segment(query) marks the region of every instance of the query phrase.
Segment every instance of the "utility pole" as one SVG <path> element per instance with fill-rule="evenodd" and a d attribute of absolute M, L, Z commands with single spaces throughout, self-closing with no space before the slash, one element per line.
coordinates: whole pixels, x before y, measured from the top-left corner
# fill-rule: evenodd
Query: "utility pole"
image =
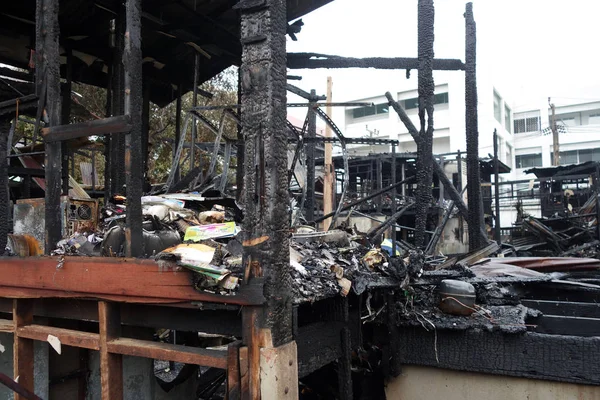
<path fill-rule="evenodd" d="M 332 162 L 332 143 L 326 142 L 324 146 L 324 178 L 323 201 L 323 210 L 325 216 L 333 211 L 334 182 L 334 178 Z M 327 90 L 326 95 L 328 104 L 332 103 L 332 77 L 327 77 Z M 325 138 L 332 138 L 332 130 L 326 123 Z M 327 231 L 331 222 L 331 218 L 327 218 L 323 224 L 323 230 Z M 332 115 L 332 107 L 329 105 L 326 108 L 326 113 L 331 119 Z"/>
<path fill-rule="evenodd" d="M 551 103 L 551 99 L 549 96 L 548 101 L 552 113 L 551 128 L 553 135 L 553 165 L 557 167 L 560 163 L 559 158 L 559 144 L 558 131 L 556 126 L 555 109 L 555 104 Z"/>

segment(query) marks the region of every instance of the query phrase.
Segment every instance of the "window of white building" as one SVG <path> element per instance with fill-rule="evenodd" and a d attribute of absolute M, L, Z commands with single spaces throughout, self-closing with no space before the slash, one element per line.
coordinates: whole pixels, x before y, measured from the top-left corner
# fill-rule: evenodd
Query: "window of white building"
<path fill-rule="evenodd" d="M 600 114 L 592 114 L 589 116 L 588 123 L 589 124 L 600 124 Z"/>
<path fill-rule="evenodd" d="M 537 132 L 541 130 L 541 122 L 540 111 L 533 111 L 531 112 L 519 113 L 514 116 L 513 126 L 515 134 L 531 132 Z"/>
<path fill-rule="evenodd" d="M 496 120 L 500 123 L 502 123 L 501 110 L 501 106 L 502 100 L 499 94 L 494 91 L 494 115 Z"/>
<path fill-rule="evenodd" d="M 516 168 L 523 168 L 542 167 L 542 153 L 536 154 L 524 154 L 515 156 Z"/>
<path fill-rule="evenodd" d="M 403 100 L 403 103 L 405 110 L 414 109 L 418 108 L 419 104 L 418 101 L 418 97 L 414 97 L 416 98 L 412 98 Z M 447 104 L 449 101 L 449 97 L 447 92 L 445 93 L 439 93 L 434 95 L 434 104 Z"/>
<path fill-rule="evenodd" d="M 361 107 L 353 109 L 351 111 L 352 118 L 356 119 L 374 115 L 383 114 L 389 114 L 389 107 L 387 103 L 377 104 L 377 105 Z"/>
<path fill-rule="evenodd" d="M 511 130 L 511 109 L 507 106 L 505 104 L 505 117 L 504 115 L 505 121 L 505 128 L 510 134 Z"/>

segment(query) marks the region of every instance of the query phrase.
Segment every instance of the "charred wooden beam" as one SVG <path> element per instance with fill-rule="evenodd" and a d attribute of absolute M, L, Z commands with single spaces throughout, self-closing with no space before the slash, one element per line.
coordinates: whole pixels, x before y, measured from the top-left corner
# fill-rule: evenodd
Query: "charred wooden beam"
<path fill-rule="evenodd" d="M 13 99 L 0 102 L 0 114 L 14 113 L 18 103 L 19 109 L 32 107 L 37 105 L 38 96 L 35 94 L 28 95 Z"/>
<path fill-rule="evenodd" d="M 7 236 L 10 231 L 9 221 L 10 219 L 8 182 L 8 163 L 5 161 L 10 147 L 8 143 L 9 132 L 11 128 L 11 124 L 10 120 L 2 120 L 0 123 L 0 254 L 4 254 L 7 242 Z"/>
<path fill-rule="evenodd" d="M 47 104 L 46 108 L 50 127 L 60 125 L 61 119 L 60 72 L 59 27 L 58 15 L 59 11 L 59 2 L 48 0 L 38 0 L 37 6 L 41 11 L 36 15 L 40 18 L 36 21 L 36 40 L 37 68 L 41 69 L 40 78 L 40 83 L 46 87 Z M 62 189 L 61 181 L 62 175 L 62 153 L 61 144 L 57 142 L 50 142 L 45 145 L 46 154 L 45 159 L 45 179 L 46 183 L 45 198 L 45 250 L 48 255 L 54 248 L 57 242 L 62 238 L 60 200 Z"/>
<path fill-rule="evenodd" d="M 381 58 L 377 57 L 365 58 L 355 58 L 313 53 L 289 53 L 287 63 L 289 69 L 306 69 L 329 68 L 365 68 L 388 69 L 419 69 L 419 58 Z M 433 70 L 447 70 L 451 71 L 458 70 L 465 70 L 465 65 L 461 60 L 455 59 L 433 59 L 432 64 Z"/>
<path fill-rule="evenodd" d="M 309 93 L 296 86 L 292 85 L 288 83 L 286 86 L 287 90 L 288 91 L 293 93 L 309 101 L 314 102 L 322 100 L 327 100 L 327 97 L 322 95 L 320 96 L 316 96 L 316 91 L 315 94 Z M 312 106 L 314 107 L 314 103 Z"/>
<path fill-rule="evenodd" d="M 433 47 L 434 41 L 434 20 L 435 12 L 433 0 L 419 0 L 418 5 L 418 57 L 419 61 L 418 76 L 418 91 L 419 103 L 418 112 L 420 124 L 419 136 L 421 140 L 417 144 L 417 151 L 416 170 L 417 176 L 415 234 L 415 245 L 419 248 L 424 248 L 426 244 L 426 229 L 429 206 L 433 197 L 431 191 L 433 172 L 432 168 L 434 163 L 432 151 L 433 139 L 434 83 L 432 70 L 434 53 Z"/>
<path fill-rule="evenodd" d="M 451 198 L 455 203 L 455 205 L 463 217 L 468 221 L 469 212 L 467 207 L 462 198 L 452 183 L 446 175 L 442 167 L 438 163 L 434 162 L 433 165 L 433 171 Z M 416 143 L 418 144 L 421 139 L 418 131 L 404 110 L 396 100 L 392 97 L 391 93 L 387 92 L 386 95 L 388 102 L 397 113 L 399 117 L 406 127 Z M 487 243 L 487 236 L 482 226 L 479 230 L 479 235 L 483 242 L 481 243 Z"/>
<path fill-rule="evenodd" d="M 315 200 L 315 154 L 316 146 L 315 142 L 310 141 L 311 138 L 316 138 L 316 115 L 312 105 L 308 110 L 307 120 L 308 122 L 306 136 L 309 140 L 306 145 L 306 164 L 307 169 L 306 184 L 305 216 L 307 220 L 314 220 Z M 309 95 L 310 100 L 316 98 L 316 92 L 313 88 Z M 314 105 L 314 100 L 309 104 Z"/>
<path fill-rule="evenodd" d="M 472 3 L 467 3 L 465 15 L 466 32 L 465 45 L 465 91 L 466 129 L 466 141 L 467 153 L 466 157 L 467 171 L 467 192 L 469 208 L 468 218 L 469 246 L 471 251 L 475 250 L 481 247 L 485 244 L 478 232 L 484 227 L 482 198 L 480 180 L 480 170 L 478 154 L 479 150 L 478 113 L 477 104 L 478 106 L 476 75 L 476 26 L 473 15 Z"/>
<path fill-rule="evenodd" d="M 66 83 L 61 87 L 62 93 L 61 125 L 66 125 L 70 123 L 72 104 L 71 92 L 72 90 L 73 60 L 72 50 L 67 45 L 66 52 Z M 61 143 L 62 159 L 62 194 L 69 194 L 69 150 L 66 142 Z"/>
<path fill-rule="evenodd" d="M 124 9 L 120 5 L 115 20 L 115 43 L 111 74 L 110 91 L 111 95 L 110 104 L 110 116 L 118 116 L 124 114 L 124 69 L 123 60 L 125 29 L 125 20 Z M 110 181 L 110 194 L 109 198 L 118 193 L 123 193 L 125 182 L 125 139 L 124 135 L 118 135 L 110 139 L 110 171 L 111 176 Z"/>
<path fill-rule="evenodd" d="M 131 131 L 133 127 L 132 123 L 132 119 L 130 115 L 122 115 L 81 123 L 55 126 L 42 129 L 42 135 L 46 142 L 55 142 L 96 135 L 107 135 L 112 134 L 127 133 Z"/>
<path fill-rule="evenodd" d="M 125 160 L 127 195 L 126 239 L 129 243 L 127 256 L 137 257 L 143 255 L 142 224 L 142 212 L 141 199 L 143 191 L 142 123 L 143 101 L 142 72 L 141 27 L 141 0 L 126 0 L 126 28 L 124 52 L 123 56 L 125 92 L 124 111 L 131 119 L 132 129 L 125 137 Z"/>

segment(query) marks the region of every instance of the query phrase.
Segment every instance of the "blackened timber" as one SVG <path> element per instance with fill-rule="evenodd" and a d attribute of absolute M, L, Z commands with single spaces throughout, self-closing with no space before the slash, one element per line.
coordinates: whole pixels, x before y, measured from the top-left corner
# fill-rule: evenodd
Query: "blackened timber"
<path fill-rule="evenodd" d="M 55 126 L 42 129 L 42 134 L 46 142 L 55 142 L 96 135 L 103 135 L 123 133 L 129 133 L 132 129 L 132 119 L 130 115 L 122 115 L 120 116 L 110 117 L 81 123 Z"/>
<path fill-rule="evenodd" d="M 43 10 L 40 14 L 41 20 L 36 22 L 36 28 L 41 30 L 39 37 L 40 41 L 36 45 L 36 50 L 43 53 L 41 59 L 43 64 L 36 66 L 44 71 L 42 78 L 46 87 L 46 93 L 48 100 L 46 109 L 50 126 L 60 125 L 61 119 L 60 70 L 59 27 L 58 15 L 59 11 L 59 5 L 57 1 L 45 0 L 38 0 L 38 6 Z M 62 188 L 61 182 L 62 174 L 62 154 L 61 143 L 46 143 L 45 148 L 46 152 L 45 161 L 45 180 L 46 184 L 45 197 L 45 251 L 48 255 L 55 247 L 56 243 L 62 238 L 61 225 L 60 199 Z"/>
<path fill-rule="evenodd" d="M 468 218 L 469 246 L 470 251 L 474 251 L 484 245 L 478 232 L 484 227 L 483 220 L 482 199 L 480 181 L 480 170 L 478 154 L 479 150 L 478 115 L 477 104 L 478 106 L 476 76 L 476 26 L 473 15 L 472 4 L 467 2 L 465 16 L 466 29 L 465 48 L 465 92 L 466 130 L 466 141 L 467 153 L 466 157 L 467 171 L 467 192 L 469 208 Z"/>
<path fill-rule="evenodd" d="M 402 185 L 414 180 L 416 178 L 413 176 L 404 179 L 370 195 L 364 197 L 360 199 L 350 203 L 342 207 L 338 210 L 322 216 L 314 220 L 309 222 L 309 224 L 312 224 L 320 222 L 330 217 L 335 216 L 336 212 L 340 212 L 345 211 L 362 203 L 369 200 L 388 192 L 394 190 Z"/>
<path fill-rule="evenodd" d="M 287 90 L 305 99 L 313 102 L 323 100 L 327 100 L 327 96 L 317 96 L 307 92 L 303 90 L 302 89 L 288 83 L 286 86 Z"/>
<path fill-rule="evenodd" d="M 495 200 L 494 223 L 495 239 L 498 244 L 501 245 L 500 212 L 500 206 L 499 183 L 499 171 L 498 148 L 498 138 L 497 131 L 498 130 L 494 129 L 493 139 L 494 159 L 494 202 Z"/>
<path fill-rule="evenodd" d="M 524 334 L 507 334 L 499 331 L 487 332 L 472 330 L 463 331 L 441 330 L 427 332 L 419 328 L 398 329 L 399 349 L 393 360 L 398 364 L 428 365 L 432 367 L 521 377 L 584 384 L 600 385 L 600 359 L 596 356 L 600 351 L 600 338 L 541 334 L 528 332 Z M 503 349 L 495 351 L 489 349 Z"/>
<path fill-rule="evenodd" d="M 143 98 L 142 75 L 141 26 L 141 0 L 126 0 L 126 29 L 123 59 L 125 76 L 125 94 L 124 111 L 131 119 L 132 128 L 125 138 L 125 156 L 127 199 L 127 205 L 126 228 L 125 233 L 127 242 L 127 256 L 137 257 L 143 255 L 142 228 L 142 214 L 141 199 L 143 192 L 143 177 L 142 134 L 142 120 Z"/>
<path fill-rule="evenodd" d="M 442 167 L 437 163 L 433 163 L 433 171 L 442 184 L 452 200 L 454 201 L 457 208 L 463 217 L 468 221 L 468 209 L 461 196 L 446 175 Z M 416 128 L 404 110 L 397 101 L 394 100 L 391 93 L 387 92 L 386 95 L 388 102 L 397 113 L 400 119 L 404 124 L 413 138 L 414 142 L 418 144 L 421 139 Z M 482 239 L 482 243 L 487 243 L 487 237 L 482 225 L 479 230 L 479 235 Z"/>
<path fill-rule="evenodd" d="M 71 92 L 72 90 L 73 60 L 72 50 L 67 45 L 66 52 L 66 84 L 62 88 L 62 102 L 61 124 L 66 125 L 70 123 L 72 104 Z M 69 190 L 69 150 L 66 142 L 61 143 L 62 159 L 62 194 L 68 194 Z"/>
<path fill-rule="evenodd" d="M 314 219 L 315 201 L 315 153 L 316 147 L 314 142 L 308 141 L 306 145 L 306 162 L 307 166 L 306 187 L 305 216 L 308 221 Z M 316 114 L 311 105 L 308 110 L 308 123 L 306 135 L 307 139 L 316 138 Z M 309 97 L 313 99 L 316 97 L 316 90 L 311 90 Z M 313 101 L 309 104 L 315 104 Z"/>
<path fill-rule="evenodd" d="M 435 12 L 433 0 L 419 0 L 418 5 L 418 58 L 419 62 L 418 75 L 418 91 L 419 103 L 418 112 L 420 123 L 420 130 L 419 135 L 421 139 L 417 146 L 416 172 L 417 178 L 415 224 L 416 231 L 415 236 L 415 245 L 419 248 L 424 248 L 426 243 L 426 229 L 429 206 L 432 200 L 431 190 L 433 174 L 432 166 L 435 162 L 432 154 L 433 136 L 434 84 L 432 68 L 434 53 L 433 47 L 434 41 L 434 18 Z"/>
<path fill-rule="evenodd" d="M 123 58 L 125 31 L 125 21 L 124 8 L 119 6 L 116 18 L 116 32 L 114 53 L 112 67 L 111 96 L 111 116 L 124 115 L 124 71 Z M 110 139 L 110 170 L 111 176 L 110 185 L 111 195 L 118 194 L 122 194 L 125 186 L 125 139 L 124 135 L 118 135 Z"/>
<path fill-rule="evenodd" d="M 10 147 L 8 143 L 9 130 L 11 129 L 11 125 L 10 120 L 2 120 L 0 123 L 0 253 L 3 254 L 7 243 L 7 237 L 10 228 L 9 223 L 9 217 L 10 213 L 9 206 L 8 175 L 8 165 L 6 161 L 6 156 Z"/>
<path fill-rule="evenodd" d="M 0 114 L 10 113 L 14 113 L 16 108 L 17 104 L 22 111 L 23 107 L 28 108 L 37 105 L 38 96 L 35 94 L 28 95 L 13 99 L 0 102 Z"/>
<path fill-rule="evenodd" d="M 313 53 L 288 53 L 288 68 L 293 69 L 311 69 L 326 68 L 330 69 L 339 68 L 364 68 L 387 69 L 418 69 L 419 65 L 419 58 L 381 58 L 377 57 L 365 58 L 355 58 Z M 460 60 L 456 59 L 434 59 L 432 66 L 434 70 L 465 70 L 465 64 Z"/>
<path fill-rule="evenodd" d="M 286 0 L 265 0 L 265 7 L 259 10 L 244 8 L 244 4 L 239 3 L 241 14 L 240 36 L 243 44 L 241 73 L 242 101 L 242 125 L 245 138 L 244 183 L 245 192 L 244 243 L 244 260 L 248 270 L 246 275 L 250 277 L 263 275 L 265 279 L 264 291 L 267 307 L 258 322 L 259 326 L 270 331 L 274 347 L 292 341 L 292 318 L 291 281 L 289 258 L 289 233 L 290 221 L 288 212 L 287 153 L 281 150 L 287 148 L 287 133 L 285 129 L 286 113 Z M 257 371 L 251 370 L 251 386 L 258 383 Z M 247 40 L 258 36 L 266 38 L 259 41 Z"/>

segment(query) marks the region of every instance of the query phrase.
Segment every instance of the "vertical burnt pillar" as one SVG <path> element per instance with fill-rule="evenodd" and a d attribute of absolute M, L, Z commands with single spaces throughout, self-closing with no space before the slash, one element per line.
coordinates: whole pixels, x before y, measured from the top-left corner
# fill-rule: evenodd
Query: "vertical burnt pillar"
<path fill-rule="evenodd" d="M 397 167 L 396 162 L 396 141 L 392 145 L 391 175 L 391 184 L 394 185 L 396 184 L 396 171 Z M 395 257 L 396 255 L 396 227 L 397 221 L 394 221 L 392 225 L 392 233 L 391 237 L 392 243 L 392 256 Z M 395 186 L 392 190 L 392 196 L 391 211 L 392 215 L 396 214 L 396 207 L 397 189 Z M 402 186 L 405 187 L 404 183 Z M 401 178 L 404 180 L 404 177 Z"/>
<path fill-rule="evenodd" d="M 58 1 L 46 0 L 37 0 L 36 42 L 37 62 L 37 68 L 41 71 L 38 76 L 40 79 L 39 83 L 46 86 L 46 92 L 47 100 L 46 105 L 49 121 L 49 126 L 59 126 L 61 121 L 60 67 L 59 32 L 59 25 L 58 18 L 59 6 Z M 61 215 L 60 204 L 62 169 L 62 159 L 61 142 L 45 143 L 45 180 L 46 184 L 45 199 L 45 251 L 48 255 L 53 249 L 62 236 Z"/>
<path fill-rule="evenodd" d="M 434 41 L 434 17 L 435 13 L 433 0 L 419 0 L 418 5 L 418 59 L 419 63 L 418 78 L 419 108 L 420 131 L 419 136 L 421 140 L 417 144 L 417 159 L 416 163 L 417 173 L 416 210 L 416 222 L 415 245 L 419 248 L 423 248 L 426 244 L 426 228 L 428 211 L 432 200 L 431 188 L 433 175 L 433 158 L 432 153 L 433 133 L 434 83 L 432 70 L 434 53 L 433 47 Z"/>
<path fill-rule="evenodd" d="M 149 81 L 143 82 L 143 99 L 142 122 L 142 140 L 141 138 L 142 151 L 143 173 L 144 185 L 149 184 L 148 173 L 147 168 L 148 163 L 149 145 L 150 113 L 150 97 L 151 85 Z M 145 187 L 143 191 L 146 191 Z"/>
<path fill-rule="evenodd" d="M 9 118 L 4 120 L 0 121 L 0 255 L 3 255 L 7 244 L 7 236 L 10 230 L 9 221 L 9 212 L 10 214 L 9 203 L 8 176 L 8 164 L 6 160 L 10 146 L 8 144 L 9 132 L 11 128 L 11 123 Z"/>
<path fill-rule="evenodd" d="M 116 19 L 114 28 L 116 33 L 115 38 L 115 46 L 113 54 L 111 92 L 111 116 L 124 115 L 124 79 L 123 60 L 125 25 L 125 21 L 124 10 L 119 5 L 119 11 Z M 111 187 L 109 192 L 111 196 L 118 193 L 123 193 L 125 181 L 125 167 L 124 163 L 125 155 L 125 135 L 113 135 L 110 139 L 110 173 L 111 177 L 110 182 Z"/>
<path fill-rule="evenodd" d="M 242 127 L 238 123 L 237 130 L 237 144 L 236 155 L 237 159 L 236 174 L 236 184 L 237 188 L 236 195 L 236 199 L 241 202 L 242 197 L 244 182 L 244 165 L 245 147 Z M 238 104 L 241 104 L 241 95 L 242 91 L 241 86 L 241 74 L 238 70 L 238 87 L 237 100 Z M 238 115 L 238 119 L 242 120 L 241 119 L 241 109 L 237 110 Z M 200 164 L 202 161 L 200 156 L 200 158 Z"/>
<path fill-rule="evenodd" d="M 72 64 L 73 60 L 72 51 L 68 46 L 66 49 L 66 69 L 65 73 L 66 77 L 66 81 L 62 88 L 62 107 L 61 124 L 65 125 L 70 123 L 71 109 L 72 73 Z M 69 190 L 69 158 L 67 141 L 61 142 L 62 160 L 62 193 L 68 196 Z"/>
<path fill-rule="evenodd" d="M 466 139 L 467 153 L 466 157 L 467 175 L 468 219 L 469 249 L 472 251 L 480 248 L 483 244 L 480 232 L 483 227 L 482 201 L 480 181 L 480 173 L 478 155 L 479 142 L 478 123 L 476 69 L 476 26 L 473 15 L 472 4 L 467 2 L 465 16 L 466 30 L 465 53 L 465 78 L 466 128 Z"/>
<path fill-rule="evenodd" d="M 265 305 L 259 309 L 245 310 L 246 330 L 252 332 L 244 334 L 244 342 L 248 345 L 249 357 L 250 392 L 251 398 L 275 399 L 298 398 L 296 346 L 292 336 L 292 307 L 288 233 L 290 226 L 287 169 L 286 99 L 286 0 L 241 0 L 236 6 L 241 12 L 241 27 L 240 32 L 242 47 L 241 84 L 242 126 L 245 145 L 244 176 L 244 263 L 249 284 L 264 279 L 263 293 L 266 300 Z"/>
<path fill-rule="evenodd" d="M 308 122 L 306 135 L 310 140 L 306 144 L 306 166 L 307 164 L 306 187 L 305 216 L 307 221 L 311 221 L 314 220 L 315 199 L 315 153 L 316 143 L 313 138 L 316 138 L 316 114 L 313 109 L 315 103 L 311 101 L 309 105 L 307 119 L 308 117 Z M 316 92 L 314 89 L 310 91 L 311 99 L 316 99 Z"/>
<path fill-rule="evenodd" d="M 130 116 L 132 128 L 130 132 L 125 135 L 125 156 L 127 199 L 127 217 L 126 222 L 127 256 L 138 257 L 143 254 L 142 231 L 142 215 L 141 202 L 143 179 L 142 140 L 142 119 L 143 99 L 142 74 L 141 25 L 141 0 L 126 0 L 126 28 L 123 58 L 125 83 L 124 100 L 124 108 L 125 114 Z"/>

